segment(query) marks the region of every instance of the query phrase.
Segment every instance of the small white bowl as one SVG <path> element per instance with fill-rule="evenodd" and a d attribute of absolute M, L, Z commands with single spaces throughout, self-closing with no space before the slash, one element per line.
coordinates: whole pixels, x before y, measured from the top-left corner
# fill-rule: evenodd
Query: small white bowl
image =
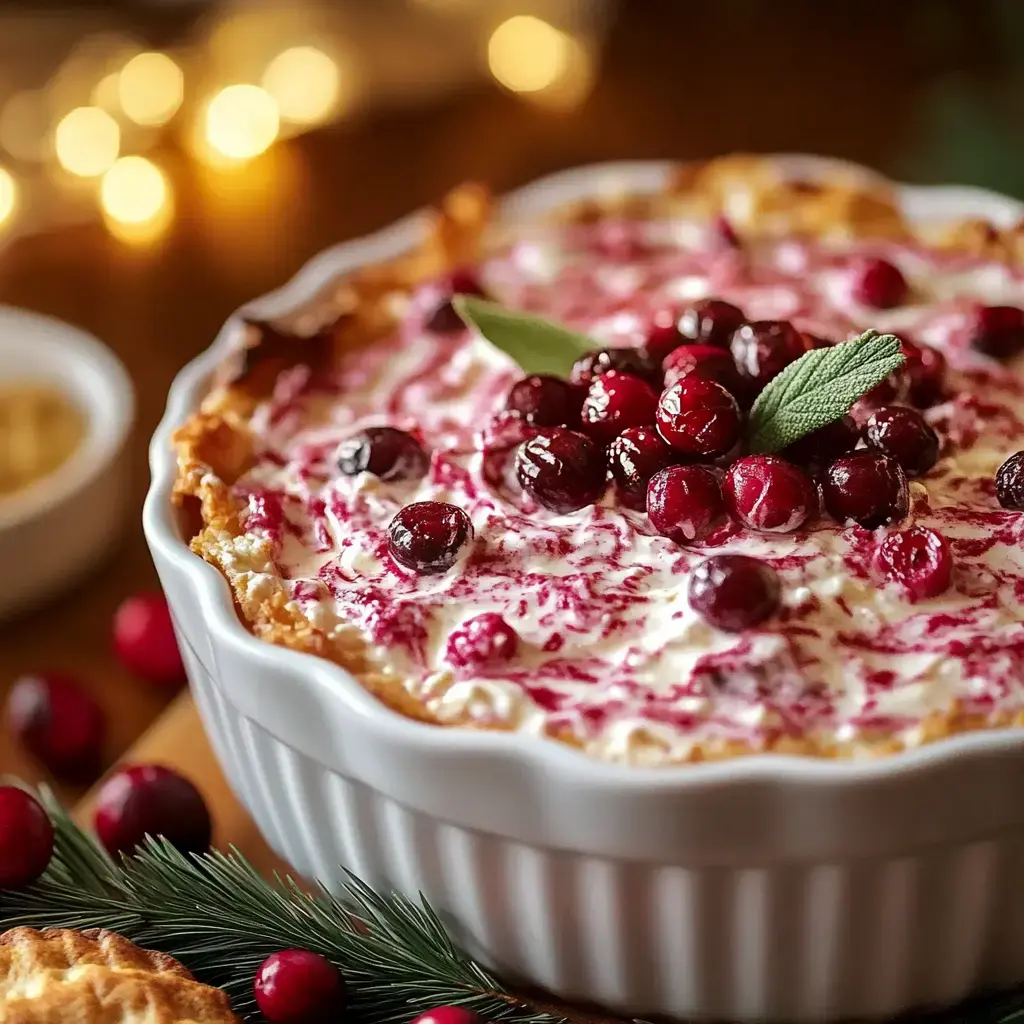
<path fill-rule="evenodd" d="M 71 457 L 53 472 L 9 496 L 0 496 L 0 565 L 4 569 L 0 586 L 0 619 L 27 610 L 79 579 L 107 553 L 124 522 L 127 469 L 122 453 L 134 416 L 134 392 L 122 363 L 99 341 L 75 327 L 49 317 L 9 307 L 0 307 L 0 387 L 19 382 L 48 384 L 61 390 L 80 408 L 86 419 L 85 435 Z"/>

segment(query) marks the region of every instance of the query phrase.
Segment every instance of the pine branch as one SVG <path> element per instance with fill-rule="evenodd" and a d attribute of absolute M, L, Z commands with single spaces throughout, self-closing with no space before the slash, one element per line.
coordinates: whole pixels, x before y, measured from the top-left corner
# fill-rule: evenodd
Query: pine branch
<path fill-rule="evenodd" d="M 40 882 L 21 891 L 0 891 L 0 933 L 15 926 L 112 929 L 142 947 L 166 952 L 182 962 L 200 980 L 226 989 L 239 1015 L 258 1019 L 251 986 L 260 963 L 273 952 L 289 947 L 308 949 L 326 956 L 342 971 L 352 1000 L 346 1017 L 368 1024 L 405 1024 L 417 1014 L 440 1005 L 460 1005 L 502 1024 L 594 1024 L 607 1018 L 522 997 L 458 950 L 429 904 L 398 895 L 382 896 L 351 875 L 341 897 L 324 889 L 310 894 L 289 876 L 265 880 L 236 850 L 186 858 L 163 840 L 149 840 L 144 851 L 117 864 L 68 817 L 45 788 L 40 795 L 55 824 L 55 857 Z M 973 1001 L 927 1018 L 937 1024 L 1020 1024 L 1024 1019 L 1024 990 Z"/>

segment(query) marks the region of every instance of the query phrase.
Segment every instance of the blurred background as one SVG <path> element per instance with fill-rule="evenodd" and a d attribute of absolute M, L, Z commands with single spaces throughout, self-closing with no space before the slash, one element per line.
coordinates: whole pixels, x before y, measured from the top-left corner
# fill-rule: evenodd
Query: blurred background
<path fill-rule="evenodd" d="M 336 241 L 379 227 L 470 177 L 501 191 L 562 167 L 617 158 L 701 158 L 732 151 L 804 151 L 850 158 L 907 181 L 972 183 L 1024 197 L 1024 3 L 1018 0 L 866 0 L 855 3 L 742 0 L 340 0 L 325 2 L 148 0 L 59 3 L 0 3 L 0 300 L 67 319 L 102 338 L 126 364 L 138 394 L 138 423 L 130 451 L 134 510 L 139 509 L 147 478 L 145 448 L 175 371 L 207 345 L 232 308 L 280 283 L 317 251 Z M 135 511 L 117 554 L 96 577 L 45 608 L 0 626 L 0 694 L 22 674 L 54 669 L 74 673 L 107 717 L 105 759 L 119 755 L 172 696 L 171 688 L 141 685 L 111 654 L 111 616 L 125 595 L 156 584 Z M 45 769 L 2 732 L 0 768 L 39 778 Z"/>

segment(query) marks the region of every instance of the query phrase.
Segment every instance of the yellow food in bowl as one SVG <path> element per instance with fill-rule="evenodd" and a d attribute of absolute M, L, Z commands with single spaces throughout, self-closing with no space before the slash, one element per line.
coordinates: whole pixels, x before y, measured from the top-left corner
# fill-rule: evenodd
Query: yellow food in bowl
<path fill-rule="evenodd" d="M 77 449 L 85 434 L 86 422 L 83 413 L 61 390 L 46 384 L 20 383 L 0 387 L 0 498 L 19 491 L 60 467 Z"/>

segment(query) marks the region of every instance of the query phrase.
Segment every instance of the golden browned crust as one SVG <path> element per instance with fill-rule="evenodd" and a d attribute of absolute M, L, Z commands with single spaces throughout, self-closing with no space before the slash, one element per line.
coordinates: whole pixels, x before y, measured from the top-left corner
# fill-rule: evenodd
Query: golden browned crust
<path fill-rule="evenodd" d="M 7 1024 L 162 1024 L 231 1024 L 238 1021 L 225 992 L 196 982 L 184 966 L 165 954 L 140 949 L 116 933 L 98 930 L 81 932 L 65 929 L 14 928 L 0 936 L 0 1019 Z"/>
<path fill-rule="evenodd" d="M 231 584 L 241 620 L 263 641 L 333 660 L 358 678 L 364 687 L 396 711 L 421 721 L 436 722 L 426 707 L 407 693 L 402 680 L 386 666 L 373 665 L 356 629 L 329 637 L 312 625 L 289 600 L 284 584 L 273 572 L 268 545 L 245 536 L 231 487 L 253 462 L 253 442 L 247 423 L 258 401 L 267 396 L 282 371 L 299 364 L 318 365 L 384 335 L 394 324 L 395 301 L 419 282 L 471 261 L 484 246 L 491 213 L 491 199 L 483 188 L 469 184 L 453 191 L 434 214 L 432 227 L 420 247 L 396 259 L 360 269 L 331 283 L 313 301 L 272 324 L 251 324 L 197 412 L 173 435 L 179 467 L 173 500 L 194 515 L 190 549 L 221 570 Z M 607 195 L 566 205 L 551 215 L 558 223 L 588 223 L 612 216 L 640 218 L 725 215 L 740 237 L 875 238 L 913 240 L 1024 266 L 1024 221 L 1005 231 L 979 219 L 927 226 L 918 237 L 902 217 L 892 190 L 851 172 L 816 181 L 786 177 L 771 158 L 741 155 L 679 166 L 662 193 Z M 763 749 L 828 757 L 874 756 L 899 751 L 905 744 L 886 734 L 842 744 L 829 737 L 777 738 Z M 955 713 L 923 722 L 920 741 L 994 725 L 1020 724 L 1024 715 L 997 722 L 974 720 Z M 746 745 L 725 741 L 692 748 L 681 759 L 689 762 L 725 758 L 752 751 Z M 638 740 L 636 759 L 668 763 L 677 759 L 654 741 Z M 482 728 L 468 717 L 443 724 Z M 564 733 L 555 738 L 578 746 L 578 738 Z"/>

